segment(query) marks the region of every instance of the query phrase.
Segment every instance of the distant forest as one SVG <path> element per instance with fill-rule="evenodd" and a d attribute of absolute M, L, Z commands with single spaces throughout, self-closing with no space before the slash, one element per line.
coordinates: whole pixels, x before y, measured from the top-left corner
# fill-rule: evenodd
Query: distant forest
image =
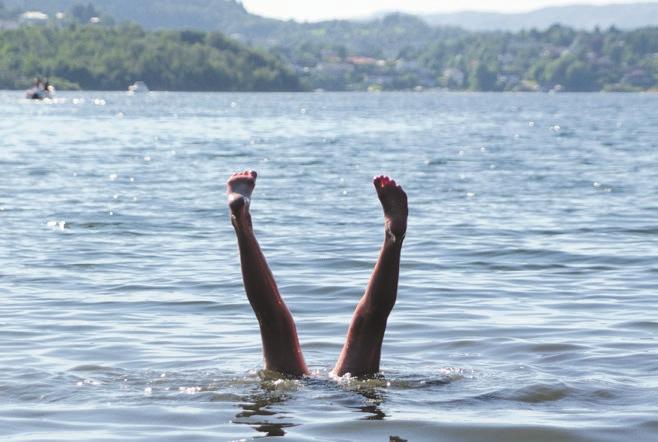
<path fill-rule="evenodd" d="M 421 27 L 415 18 L 402 15 L 390 15 L 378 21 L 369 23 L 360 29 L 345 29 L 342 22 L 327 22 L 324 32 L 316 32 L 304 38 L 292 38 L 286 43 L 281 42 L 269 48 L 294 66 L 306 87 L 339 90 L 440 88 L 481 91 L 639 91 L 658 88 L 658 26 L 626 31 L 611 28 L 607 30 L 577 31 L 557 24 L 543 31 L 534 30 L 517 32 L 472 32 L 449 28 Z M 412 37 L 420 33 L 433 37 L 421 43 Z"/>
<path fill-rule="evenodd" d="M 45 24 L 20 23 L 17 9 L 5 9 L 3 17 L 16 20 L 17 29 L 0 31 L 0 88 L 23 88 L 36 75 L 49 76 L 58 88 L 124 89 L 134 80 L 145 80 L 152 89 L 203 91 L 240 90 L 401 90 L 443 88 L 453 90 L 493 91 L 639 91 L 658 90 L 658 26 L 624 31 L 614 28 L 587 31 L 556 25 L 543 30 L 471 32 L 456 28 L 432 26 L 415 16 L 395 14 L 363 22 L 340 20 L 312 23 L 287 22 L 254 16 L 234 1 L 190 0 L 190 5 L 169 0 L 146 0 L 135 5 L 137 17 L 160 4 L 164 19 L 172 20 L 184 11 L 196 17 L 203 7 L 219 4 L 218 11 L 226 13 L 216 25 L 223 32 L 158 30 L 146 31 L 137 25 L 120 24 L 109 14 L 91 4 L 78 4 L 73 0 L 57 0 L 72 6 L 63 19 L 52 18 Z M 129 0 L 108 0 L 107 5 L 119 6 Z M 89 24 L 89 18 L 101 17 L 101 24 Z M 9 6 L 18 2 L 5 0 Z"/>
<path fill-rule="evenodd" d="M 143 80 L 155 90 L 215 91 L 298 91 L 301 87 L 298 77 L 282 62 L 267 52 L 249 48 L 216 32 L 179 31 L 164 31 L 146 32 L 136 25 L 123 25 L 115 27 L 70 24 L 64 27 L 54 26 L 24 26 L 14 30 L 0 31 L 0 89 L 27 88 L 35 76 L 47 77 L 59 89 L 125 90 L 134 81 Z"/>

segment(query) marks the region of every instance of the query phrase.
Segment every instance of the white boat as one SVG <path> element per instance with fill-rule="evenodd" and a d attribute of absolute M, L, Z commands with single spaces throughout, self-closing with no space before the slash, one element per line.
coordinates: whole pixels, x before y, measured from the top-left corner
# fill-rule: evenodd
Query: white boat
<path fill-rule="evenodd" d="M 139 93 L 146 93 L 150 91 L 147 85 L 144 81 L 136 81 L 136 82 L 128 87 L 128 93 L 131 95 Z"/>

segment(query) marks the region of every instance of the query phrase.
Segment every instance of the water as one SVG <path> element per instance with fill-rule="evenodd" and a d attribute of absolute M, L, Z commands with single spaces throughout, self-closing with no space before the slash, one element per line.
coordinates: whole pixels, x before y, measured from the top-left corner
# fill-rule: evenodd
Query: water
<path fill-rule="evenodd" d="M 3 440 L 58 441 L 87 440 L 229 440 L 284 435 L 290 440 L 319 441 L 356 440 L 527 441 L 658 440 L 658 135 L 656 95 L 379 94 L 154 94 L 130 97 L 119 93 L 61 93 L 56 104 L 23 102 L 17 92 L 0 92 L 0 434 Z M 398 303 L 390 319 L 383 350 L 382 377 L 368 381 L 334 380 L 328 375 L 339 353 L 353 309 L 366 283 L 383 236 L 381 212 L 369 179 L 388 172 L 405 186 L 410 200 L 410 224 L 404 250 Z M 256 232 L 298 326 L 302 346 L 313 376 L 302 381 L 282 380 L 263 372 L 258 328 L 242 289 L 236 245 L 225 207 L 224 182 L 231 171 L 258 169 L 259 179 L 252 207 Z"/>

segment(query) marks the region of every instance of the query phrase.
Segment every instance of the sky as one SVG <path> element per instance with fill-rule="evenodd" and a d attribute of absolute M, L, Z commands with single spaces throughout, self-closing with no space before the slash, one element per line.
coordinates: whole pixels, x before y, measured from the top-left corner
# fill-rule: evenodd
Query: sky
<path fill-rule="evenodd" d="M 639 3 L 643 0 L 609 0 L 605 1 L 579 0 L 526 0 L 522 1 L 514 0 L 468 0 L 452 1 L 430 0 L 242 0 L 244 5 L 250 12 L 265 16 L 286 19 L 293 18 L 302 21 L 314 21 L 338 18 L 354 18 L 365 17 L 381 11 L 399 11 L 420 13 L 435 12 L 452 12 L 466 10 L 473 10 L 507 12 L 514 12 L 527 11 L 543 7 L 575 4 Z"/>

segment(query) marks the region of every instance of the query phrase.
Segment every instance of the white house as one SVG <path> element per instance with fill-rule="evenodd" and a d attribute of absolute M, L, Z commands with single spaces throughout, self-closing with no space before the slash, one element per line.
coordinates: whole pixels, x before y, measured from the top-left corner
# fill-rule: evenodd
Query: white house
<path fill-rule="evenodd" d="M 26 11 L 20 15 L 19 19 L 20 23 L 27 24 L 46 24 L 49 18 L 48 15 L 40 11 Z"/>

